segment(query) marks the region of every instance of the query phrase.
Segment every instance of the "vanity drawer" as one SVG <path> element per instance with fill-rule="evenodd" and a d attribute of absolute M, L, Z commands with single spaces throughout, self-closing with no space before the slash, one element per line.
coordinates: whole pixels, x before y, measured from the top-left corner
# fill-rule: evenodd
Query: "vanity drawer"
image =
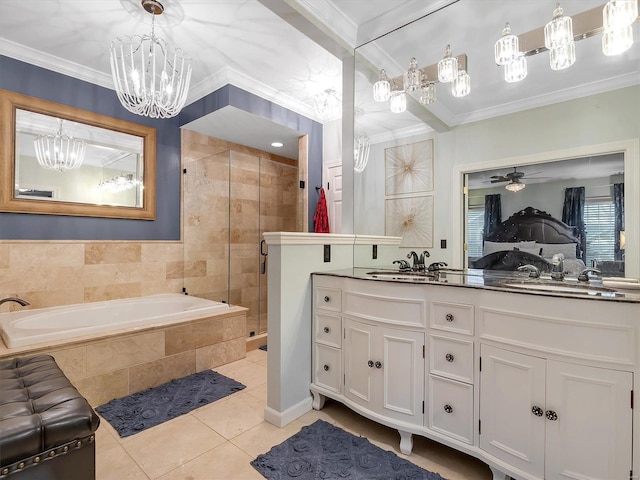
<path fill-rule="evenodd" d="M 315 315 L 315 341 L 332 347 L 341 348 L 342 333 L 342 320 L 341 316 L 318 312 Z"/>
<path fill-rule="evenodd" d="M 430 365 L 430 373 L 469 383 L 473 383 L 473 375 L 474 371 L 473 366 L 474 361 L 473 352 L 473 343 L 474 342 L 436 335 L 430 335 L 429 343 Z"/>
<path fill-rule="evenodd" d="M 343 375 L 342 373 L 341 350 L 316 343 L 315 346 L 315 362 L 314 383 L 319 386 L 340 394 Z"/>
<path fill-rule="evenodd" d="M 331 311 L 340 312 L 342 308 L 341 295 L 341 289 L 328 287 L 315 287 L 315 308 Z"/>
<path fill-rule="evenodd" d="M 472 335 L 474 331 L 474 307 L 471 305 L 432 301 L 431 304 L 431 327 L 435 329 L 448 331 Z"/>
<path fill-rule="evenodd" d="M 433 430 L 442 433 L 469 444 L 473 444 L 473 386 L 433 375 L 429 375 L 429 404 L 428 427 Z"/>

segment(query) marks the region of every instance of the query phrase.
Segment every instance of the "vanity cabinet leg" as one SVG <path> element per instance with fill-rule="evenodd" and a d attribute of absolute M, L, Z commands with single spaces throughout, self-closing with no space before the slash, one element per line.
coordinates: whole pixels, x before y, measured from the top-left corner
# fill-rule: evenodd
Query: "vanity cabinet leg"
<path fill-rule="evenodd" d="M 412 454 L 413 443 L 413 439 L 411 433 L 400 430 L 398 430 L 401 439 L 400 442 L 400 450 L 403 454 L 408 455 Z"/>
<path fill-rule="evenodd" d="M 489 467 L 491 471 L 493 476 L 493 480 L 511 480 L 511 477 L 510 477 L 504 473 L 494 467 L 489 466 L 491 467 Z"/>
<path fill-rule="evenodd" d="M 324 406 L 325 401 L 327 397 L 317 392 L 313 391 L 311 392 L 313 397 L 312 405 L 313 409 L 317 410 L 321 410 Z"/>

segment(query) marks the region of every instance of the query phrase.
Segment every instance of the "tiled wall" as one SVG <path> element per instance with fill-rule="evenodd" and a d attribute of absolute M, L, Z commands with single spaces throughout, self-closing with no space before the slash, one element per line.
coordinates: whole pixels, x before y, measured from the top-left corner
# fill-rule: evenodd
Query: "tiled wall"
<path fill-rule="evenodd" d="M 33 308 L 38 308 L 171 292 L 176 293 L 182 292 L 184 264 L 182 242 L 95 242 L 61 241 L 2 241 L 0 245 L 0 297 L 17 296 L 29 301 Z M 12 302 L 0 306 L 0 312 L 20 308 Z"/>

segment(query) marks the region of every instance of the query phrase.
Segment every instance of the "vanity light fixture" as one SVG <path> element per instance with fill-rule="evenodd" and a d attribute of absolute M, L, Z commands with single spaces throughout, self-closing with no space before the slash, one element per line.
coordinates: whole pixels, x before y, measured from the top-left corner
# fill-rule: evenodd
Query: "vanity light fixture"
<path fill-rule="evenodd" d="M 407 101 L 406 94 L 404 90 L 397 87 L 397 84 L 393 81 L 390 99 L 390 111 L 393 113 L 403 113 L 407 108 Z"/>
<path fill-rule="evenodd" d="M 374 84 L 373 91 L 373 97 L 376 102 L 383 102 L 389 100 L 391 91 L 390 82 L 385 70 L 384 68 L 380 70 L 379 80 Z"/>
<path fill-rule="evenodd" d="M 410 65 L 408 71 L 404 73 L 403 78 L 404 90 L 407 92 L 412 92 L 419 89 L 421 84 L 421 74 L 418 69 L 416 57 L 412 57 L 410 61 Z"/>
<path fill-rule="evenodd" d="M 185 104 L 192 71 L 190 54 L 174 46 L 155 35 L 155 16 L 164 13 L 164 6 L 157 0 L 140 0 L 144 10 L 152 15 L 151 35 L 118 37 L 111 43 L 110 50 L 111 71 L 117 95 L 122 105 L 132 113 L 153 118 L 170 118 L 176 116 Z"/>
<path fill-rule="evenodd" d="M 66 134 L 63 130 L 63 120 L 60 118 L 59 128 L 55 135 L 38 135 L 34 140 L 34 144 L 37 160 L 39 165 L 46 169 L 62 172 L 79 168 L 82 164 L 85 156 L 86 144 L 84 140 L 72 137 Z"/>
<path fill-rule="evenodd" d="M 420 104 L 425 105 L 433 104 L 436 100 L 436 90 L 434 81 L 429 81 L 426 74 L 422 74 L 421 87 L 419 99 Z"/>
<path fill-rule="evenodd" d="M 494 47 L 495 59 L 496 65 L 504 66 L 515 60 L 519 53 L 519 41 L 516 35 L 512 34 L 510 24 L 507 22 L 504 29 L 503 29 L 501 38 L 496 42 Z"/>
<path fill-rule="evenodd" d="M 331 121 L 336 120 L 342 116 L 342 97 L 335 89 L 330 88 L 314 96 L 314 105 L 316 114 L 324 121 L 328 122 Z"/>
<path fill-rule="evenodd" d="M 98 189 L 102 191 L 107 191 L 112 193 L 116 193 L 128 190 L 134 188 L 141 183 L 136 179 L 132 173 L 122 173 L 107 180 L 101 181 L 98 185 Z"/>
<path fill-rule="evenodd" d="M 438 78 L 440 82 L 444 83 L 448 83 L 453 81 L 457 74 L 458 70 L 458 62 L 457 58 L 452 56 L 451 50 L 451 46 L 447 44 L 443 58 L 438 62 Z"/>
<path fill-rule="evenodd" d="M 610 0 L 603 9 L 603 25 L 604 31 L 602 39 L 602 49 L 604 54 L 608 56 L 621 54 L 631 48 L 633 41 L 633 30 L 631 26 L 635 21 L 638 16 L 638 4 L 637 0 Z"/>
<path fill-rule="evenodd" d="M 504 65 L 504 73 L 505 81 L 509 83 L 513 83 L 521 81 L 527 76 L 527 62 L 526 58 L 522 53 L 518 53 L 515 59 Z"/>
<path fill-rule="evenodd" d="M 365 169 L 368 162 L 370 150 L 370 140 L 366 137 L 362 135 L 357 138 L 355 143 L 354 156 L 354 172 L 361 173 Z"/>
<path fill-rule="evenodd" d="M 505 189 L 512 192 L 518 192 L 522 190 L 527 186 L 519 180 L 521 179 L 514 178 L 512 181 L 505 186 Z"/>
<path fill-rule="evenodd" d="M 451 87 L 451 92 L 454 97 L 463 97 L 469 95 L 471 88 L 471 82 L 469 74 L 464 69 L 460 69 L 457 73 L 452 82 Z"/>

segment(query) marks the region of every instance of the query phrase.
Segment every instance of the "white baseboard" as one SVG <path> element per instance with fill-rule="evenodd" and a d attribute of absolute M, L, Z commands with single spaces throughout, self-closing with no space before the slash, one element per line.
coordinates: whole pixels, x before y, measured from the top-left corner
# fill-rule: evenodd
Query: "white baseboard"
<path fill-rule="evenodd" d="M 312 396 L 305 399 L 282 412 L 275 410 L 268 406 L 265 407 L 264 412 L 264 420 L 280 428 L 285 426 L 309 411 L 312 409 Z"/>

